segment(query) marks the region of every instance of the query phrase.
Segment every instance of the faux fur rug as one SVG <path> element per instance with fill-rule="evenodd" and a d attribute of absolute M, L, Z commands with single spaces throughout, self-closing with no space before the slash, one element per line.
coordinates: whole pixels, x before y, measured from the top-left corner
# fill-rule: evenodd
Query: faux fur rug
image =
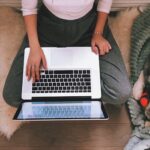
<path fill-rule="evenodd" d="M 17 122 L 12 120 L 12 118 L 16 110 L 16 109 L 13 108 L 7 105 L 4 101 L 2 95 L 3 88 L 5 81 L 6 78 L 12 62 L 20 46 L 22 39 L 24 35 L 25 34 L 23 21 L 21 15 L 14 10 L 14 9 L 6 7 L 0 7 L 0 133 L 4 135 L 8 138 L 10 138 L 12 134 L 16 131 L 16 129 L 20 126 L 21 122 Z"/>
<path fill-rule="evenodd" d="M 12 62 L 20 46 L 22 40 L 25 34 L 24 23 L 23 25 L 23 20 L 20 13 L 19 13 L 15 10 L 11 8 L 5 7 L 0 7 L 0 133 L 5 136 L 9 139 L 13 134 L 22 124 L 22 122 L 17 122 L 13 120 L 12 119 L 13 116 L 16 110 L 16 109 L 11 107 L 6 104 L 3 98 L 2 94 L 2 90 L 9 70 Z M 130 35 L 131 27 L 135 18 L 139 13 L 139 12 L 136 7 L 131 9 L 128 9 L 119 13 L 118 13 L 116 17 L 110 17 L 109 19 L 109 23 L 114 36 L 121 50 L 128 73 L 130 72 L 129 69 L 129 59 L 130 51 L 129 53 L 130 45 Z"/>

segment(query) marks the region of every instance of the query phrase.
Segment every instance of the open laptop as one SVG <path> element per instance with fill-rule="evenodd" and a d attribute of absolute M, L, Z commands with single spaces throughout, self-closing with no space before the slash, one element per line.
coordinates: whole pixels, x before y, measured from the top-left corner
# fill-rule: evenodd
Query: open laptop
<path fill-rule="evenodd" d="M 103 104 L 100 100 L 101 96 L 100 75 L 99 56 L 95 54 L 91 51 L 91 47 L 67 47 L 63 48 L 49 47 L 42 47 L 47 61 L 48 70 L 41 68 L 40 73 L 40 80 L 32 84 L 32 80 L 28 81 L 25 73 L 27 61 L 30 49 L 28 48 L 25 49 L 24 62 L 23 78 L 22 91 L 22 102 L 19 107 L 13 119 L 20 120 L 81 120 L 85 120 L 90 119 L 95 120 L 99 119 L 104 120 L 109 118 L 104 108 Z"/>

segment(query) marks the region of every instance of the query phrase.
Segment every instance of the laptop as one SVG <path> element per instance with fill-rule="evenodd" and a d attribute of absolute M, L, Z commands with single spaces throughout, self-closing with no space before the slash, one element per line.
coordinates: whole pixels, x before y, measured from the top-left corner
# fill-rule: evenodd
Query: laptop
<path fill-rule="evenodd" d="M 44 70 L 41 66 L 40 73 L 40 80 L 32 84 L 32 80 L 28 81 L 25 73 L 28 56 L 29 56 L 30 48 L 25 48 L 23 78 L 21 103 L 14 117 L 15 120 L 98 120 L 107 120 L 108 116 L 101 100 L 100 70 L 99 61 L 99 56 L 95 54 L 91 51 L 91 47 L 66 47 L 62 48 L 54 47 L 43 47 L 42 49 L 45 55 L 47 63 L 47 70 Z"/>

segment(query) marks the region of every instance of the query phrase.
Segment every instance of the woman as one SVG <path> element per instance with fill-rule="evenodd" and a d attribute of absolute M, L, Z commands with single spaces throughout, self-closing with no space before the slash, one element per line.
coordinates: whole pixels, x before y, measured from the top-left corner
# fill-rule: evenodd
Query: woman
<path fill-rule="evenodd" d="M 26 70 L 26 74 L 29 81 L 32 77 L 33 83 L 35 80 L 39 80 L 39 69 L 42 64 L 45 69 L 47 68 L 46 63 L 45 57 L 41 47 L 48 46 L 46 47 L 56 46 L 60 47 L 73 46 L 91 46 L 92 51 L 100 56 L 101 76 L 102 93 L 102 97 L 103 101 L 108 102 L 114 104 L 120 104 L 126 101 L 130 94 L 131 88 L 119 49 L 107 25 L 107 17 L 111 7 L 112 0 L 100 0 L 96 3 L 92 0 L 43 0 L 43 4 L 38 12 L 37 7 L 38 0 L 22 0 L 22 8 L 27 34 L 17 55 L 13 63 L 5 84 L 3 95 L 6 102 L 11 105 L 16 107 L 20 104 L 22 81 L 23 63 L 24 49 L 29 46 L 31 49 L 28 60 Z"/>

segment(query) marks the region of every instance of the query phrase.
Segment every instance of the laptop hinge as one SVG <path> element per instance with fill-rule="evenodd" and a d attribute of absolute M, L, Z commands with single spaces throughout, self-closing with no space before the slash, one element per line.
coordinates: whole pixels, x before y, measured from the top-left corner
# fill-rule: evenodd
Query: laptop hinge
<path fill-rule="evenodd" d="M 91 101 L 92 100 L 90 96 L 80 97 L 82 96 L 78 97 L 32 97 L 32 100 L 30 101 L 82 101 L 86 100 L 87 101 Z"/>

